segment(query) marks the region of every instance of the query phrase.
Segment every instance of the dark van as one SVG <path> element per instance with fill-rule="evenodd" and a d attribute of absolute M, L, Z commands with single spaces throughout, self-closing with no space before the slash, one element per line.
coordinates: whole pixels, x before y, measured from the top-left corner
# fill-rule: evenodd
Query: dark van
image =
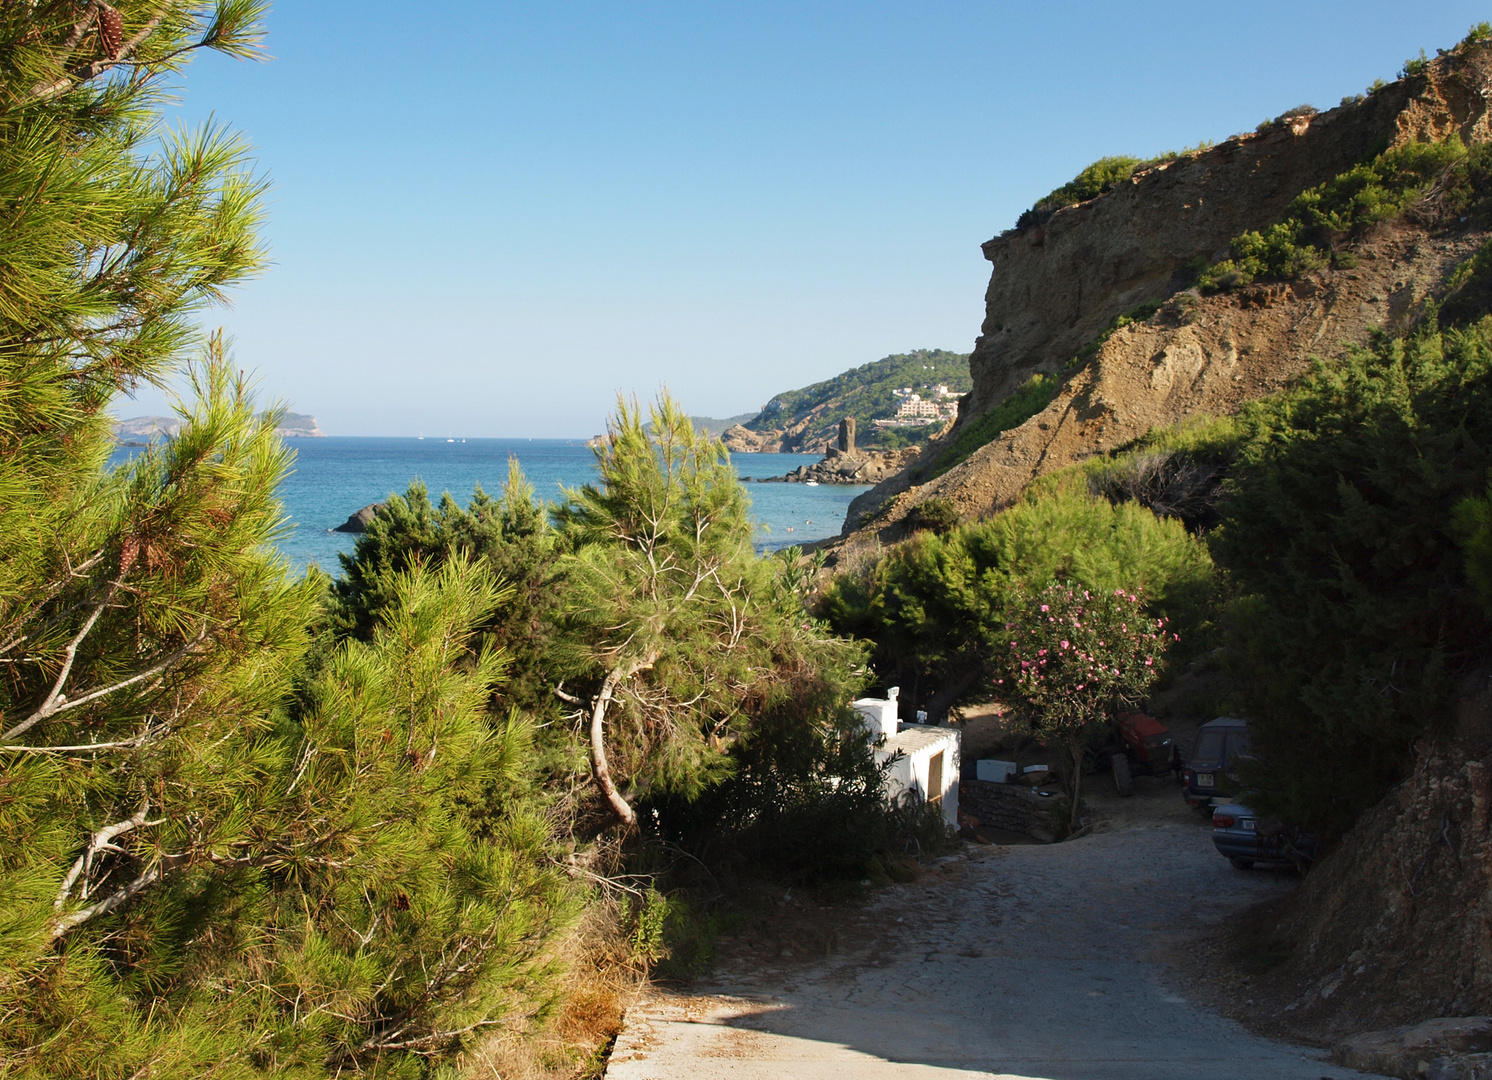
<path fill-rule="evenodd" d="M 1228 802 L 1240 789 L 1237 777 L 1237 762 L 1249 754 L 1249 735 L 1246 720 L 1232 717 L 1220 717 L 1202 726 L 1199 730 L 1183 773 L 1183 792 L 1186 803 L 1197 808 L 1218 806 Z"/>

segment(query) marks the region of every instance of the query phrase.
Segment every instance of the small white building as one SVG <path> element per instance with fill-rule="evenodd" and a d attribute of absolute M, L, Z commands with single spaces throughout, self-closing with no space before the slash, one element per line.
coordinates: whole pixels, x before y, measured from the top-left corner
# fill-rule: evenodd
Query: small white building
<path fill-rule="evenodd" d="M 855 700 L 852 705 L 862 716 L 873 738 L 877 739 L 875 752 L 878 765 L 896 758 L 886 778 L 886 795 L 894 800 L 909 790 L 922 800 L 940 805 L 945 822 L 952 828 L 957 828 L 958 790 L 960 767 L 960 740 L 958 731 L 947 727 L 902 723 L 898 721 L 896 687 L 886 699 L 867 698 Z"/>

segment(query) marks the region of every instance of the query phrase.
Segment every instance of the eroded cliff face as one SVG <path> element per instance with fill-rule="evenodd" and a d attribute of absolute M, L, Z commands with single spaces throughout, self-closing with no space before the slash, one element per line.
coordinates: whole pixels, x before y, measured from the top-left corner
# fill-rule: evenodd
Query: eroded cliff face
<path fill-rule="evenodd" d="M 1360 101 L 1314 116 L 1298 116 L 1266 133 L 1236 136 L 1211 149 L 1137 174 L 1107 195 L 1057 212 L 1041 226 L 1002 235 L 981 246 L 992 267 L 983 326 L 969 363 L 974 386 L 961 411 L 960 423 L 982 415 L 1037 371 L 1056 372 L 1115 317 L 1144 304 L 1161 301 L 1189 283 L 1197 263 L 1223 257 L 1233 236 L 1275 223 L 1293 198 L 1393 144 L 1459 134 L 1467 143 L 1491 138 L 1487 106 L 1491 62 L 1485 50 L 1472 50 L 1468 56 L 1446 56 L 1423 75 L 1396 82 Z"/>
<path fill-rule="evenodd" d="M 993 266 L 983 331 L 970 361 L 974 384 L 950 438 L 1039 372 L 1059 373 L 1118 316 L 1146 303 L 1164 302 L 1156 316 L 1112 334 L 1087 365 L 1067 380 L 1047 409 L 982 448 L 942 477 L 928 479 L 942 446 L 934 443 L 910 468 L 859 497 L 849 509 L 841 548 L 850 551 L 896 541 L 904 535 L 906 514 L 929 497 L 949 498 L 965 519 L 984 517 L 1012 503 L 1032 480 L 1198 414 L 1225 415 L 1280 388 L 1317 357 L 1332 357 L 1368 341 L 1374 329 L 1405 329 L 1454 267 L 1488 238 L 1484 232 L 1445 236 L 1406 222 L 1381 227 L 1354 248 L 1360 264 L 1352 270 L 1326 270 L 1286 284 L 1260 285 L 1205 298 L 1185 289 L 1200 265 L 1223 256 L 1234 235 L 1274 224 L 1294 197 L 1394 144 L 1459 135 L 1468 142 L 1491 140 L 1492 50 L 1480 48 L 1438 58 L 1427 73 L 1399 81 L 1358 102 L 1312 117 L 1298 117 L 1264 134 L 1239 136 L 1214 148 L 1138 175 L 1098 199 L 1059 211 L 1042 226 L 1002 236 L 983 245 Z"/>

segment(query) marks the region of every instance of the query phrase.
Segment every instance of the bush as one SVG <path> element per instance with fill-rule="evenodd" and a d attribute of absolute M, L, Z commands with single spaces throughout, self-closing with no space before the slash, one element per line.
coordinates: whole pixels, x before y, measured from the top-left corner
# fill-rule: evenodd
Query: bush
<path fill-rule="evenodd" d="M 1489 483 L 1487 494 L 1483 497 L 1469 496 L 1455 507 L 1452 520 L 1453 531 L 1463 550 L 1467 577 L 1477 592 L 1484 611 L 1492 616 L 1492 483 Z"/>
<path fill-rule="evenodd" d="M 917 504 L 907 516 L 907 522 L 913 530 L 928 530 L 940 534 L 945 534 L 958 525 L 961 516 L 956 505 L 949 499 L 941 497 L 934 497 Z"/>
<path fill-rule="evenodd" d="M 1037 201 L 1031 209 L 1023 212 L 1016 223 L 1016 229 L 1022 229 L 1041 224 L 1059 209 L 1089 200 L 1105 194 L 1140 170 L 1172 160 L 1180 155 L 1168 153 L 1151 159 L 1142 159 L 1125 156 L 1105 157 L 1089 165 L 1073 179 Z M 1205 143 L 1182 153 L 1187 153 L 1206 148 Z"/>
<path fill-rule="evenodd" d="M 884 685 L 901 685 L 904 696 L 936 717 L 967 695 L 991 689 L 1003 656 L 1006 624 L 1023 591 L 1057 578 L 1069 579 L 1088 589 L 1144 588 L 1158 614 L 1171 617 L 1184 635 L 1208 623 L 1213 586 L 1212 564 L 1205 548 L 1178 521 L 1164 520 L 1133 501 L 1117 506 L 1090 495 L 1081 470 L 1073 469 L 1033 485 L 1021 502 L 988 521 L 962 526 L 942 536 L 923 531 L 862 574 L 843 574 L 833 579 L 824 592 L 821 610 L 837 630 L 873 641 L 875 670 Z"/>
<path fill-rule="evenodd" d="M 1465 330 L 1429 330 L 1411 339 L 1384 339 L 1330 367 L 1319 365 L 1298 387 L 1245 410 L 1238 421 L 1243 437 L 1224 506 L 1226 521 L 1211 537 L 1211 548 L 1239 594 L 1226 613 L 1226 631 L 1261 765 L 1253 778 L 1261 809 L 1336 836 L 1406 772 L 1416 740 L 1441 730 L 1457 675 L 1485 655 L 1489 626 L 1464 579 L 1462 555 L 1451 536 L 1453 507 L 1481 491 L 1492 457 L 1492 319 Z"/>
<path fill-rule="evenodd" d="M 1447 279 L 1444 296 L 1435 311 L 1437 324 L 1449 327 L 1473 323 L 1492 311 L 1492 240 L 1481 247 L 1475 255 L 1458 266 Z"/>
<path fill-rule="evenodd" d="M 1177 518 L 1193 532 L 1219 523 L 1217 504 L 1225 466 L 1219 461 L 1198 460 L 1180 452 L 1142 451 L 1117 458 L 1091 470 L 1088 475 L 1090 490 L 1116 504 L 1133 499 L 1160 517 Z"/>
<path fill-rule="evenodd" d="M 1066 581 L 1054 581 L 1038 592 L 1023 592 L 1015 606 L 1000 689 L 1024 707 L 1035 733 L 1060 746 L 1071 801 L 1068 828 L 1077 829 L 1080 806 L 1083 750 L 1095 730 L 1123 709 L 1135 707 L 1158 676 L 1160 662 L 1174 633 L 1166 629 L 1167 619 L 1148 617 L 1142 597 L 1121 587 L 1110 590 L 1089 590 Z"/>
<path fill-rule="evenodd" d="M 1262 231 L 1249 231 L 1232 240 L 1230 258 L 1205 270 L 1199 282 L 1204 291 L 1223 291 L 1247 285 L 1258 279 L 1288 280 L 1325 267 L 1338 243 L 1357 235 L 1372 224 L 1398 218 L 1438 180 L 1453 182 L 1466 174 L 1467 149 L 1457 136 L 1439 142 L 1409 143 L 1385 152 L 1369 163 L 1357 165 L 1329 181 L 1298 196 L 1286 210 L 1284 220 Z M 1484 170 L 1479 155 L 1477 167 L 1479 178 Z"/>

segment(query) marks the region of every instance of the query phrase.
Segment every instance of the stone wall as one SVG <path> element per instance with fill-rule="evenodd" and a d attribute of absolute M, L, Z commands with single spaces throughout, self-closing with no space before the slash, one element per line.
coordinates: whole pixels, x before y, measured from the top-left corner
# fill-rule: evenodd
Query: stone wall
<path fill-rule="evenodd" d="M 1018 784 L 1007 784 L 976 780 L 962 780 L 959 786 L 959 803 L 962 811 L 977 818 L 982 826 L 1032 836 L 1049 834 L 1044 805 L 1051 801 L 1040 799 L 1031 788 Z"/>

